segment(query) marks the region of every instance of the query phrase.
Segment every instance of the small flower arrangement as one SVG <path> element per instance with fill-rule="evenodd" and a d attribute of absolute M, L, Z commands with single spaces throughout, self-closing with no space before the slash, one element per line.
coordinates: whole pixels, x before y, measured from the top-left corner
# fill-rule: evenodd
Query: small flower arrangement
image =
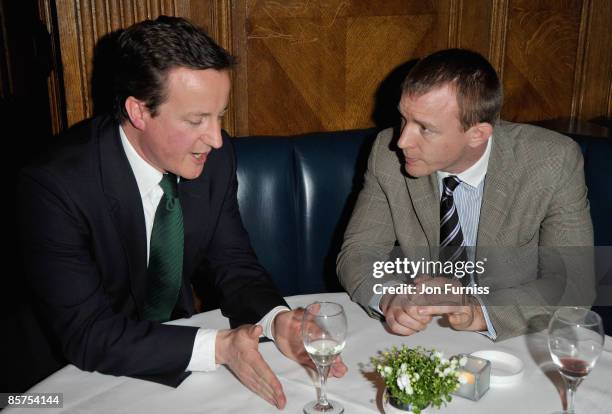
<path fill-rule="evenodd" d="M 404 346 L 400 348 L 394 347 L 389 351 L 380 353 L 379 357 L 372 358 L 371 361 L 385 382 L 392 406 L 401 407 L 410 407 L 410 410 L 416 414 L 420 414 L 423 409 L 429 406 L 440 408 L 441 405 L 451 401 L 450 393 L 456 390 L 460 384 L 460 377 L 458 373 L 458 368 L 466 364 L 466 357 L 459 359 L 455 357 L 448 359 L 444 358 L 443 354 L 433 349 L 429 350 L 419 347 L 413 349 Z"/>

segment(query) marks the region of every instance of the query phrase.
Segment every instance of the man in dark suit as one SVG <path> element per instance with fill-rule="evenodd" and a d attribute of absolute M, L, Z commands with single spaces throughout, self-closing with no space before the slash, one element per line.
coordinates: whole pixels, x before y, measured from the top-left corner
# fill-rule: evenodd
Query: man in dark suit
<path fill-rule="evenodd" d="M 127 375 L 176 386 L 192 371 L 213 371 L 219 363 L 227 365 L 246 386 L 280 409 L 287 403 L 280 383 L 258 352 L 258 339 L 262 333 L 273 339 L 284 354 L 304 364 L 311 364 L 299 336 L 302 309 L 290 311 L 252 251 L 238 208 L 234 152 L 228 138 L 221 130 L 221 121 L 229 101 L 231 56 L 185 19 L 162 17 L 130 26 L 119 38 L 114 86 L 115 100 L 114 114 L 87 121 L 69 131 L 61 141 L 63 145 L 41 161 L 23 171 L 20 184 L 21 236 L 28 278 L 46 324 L 57 339 L 66 359 L 82 369 L 116 375 Z M 210 276 L 223 312 L 237 329 L 219 331 L 185 326 L 164 325 L 159 322 L 195 314 L 190 280 Z M 347 368 L 338 360 L 332 372 L 340 377 Z"/>

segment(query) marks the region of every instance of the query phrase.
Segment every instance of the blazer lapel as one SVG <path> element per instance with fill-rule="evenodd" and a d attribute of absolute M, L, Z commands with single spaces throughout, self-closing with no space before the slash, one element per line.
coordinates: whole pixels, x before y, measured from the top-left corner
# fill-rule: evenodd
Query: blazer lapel
<path fill-rule="evenodd" d="M 208 233 L 207 227 L 210 222 L 210 181 L 205 168 L 201 176 L 194 180 L 181 180 L 179 184 L 179 195 L 183 214 L 184 230 L 184 252 L 183 275 L 186 286 L 190 286 L 191 282 L 189 275 L 193 274 L 195 264 L 194 261 L 198 256 L 198 248 L 202 246 L 202 240 Z"/>
<path fill-rule="evenodd" d="M 406 184 L 412 203 L 415 213 L 421 225 L 427 239 L 430 247 L 436 247 L 439 243 L 439 212 L 440 206 L 438 185 L 435 173 L 425 177 L 414 178 L 410 177 L 405 177 Z"/>
<path fill-rule="evenodd" d="M 511 197 L 516 188 L 517 180 L 517 163 L 511 145 L 511 139 L 504 133 L 503 124 L 495 128 L 493 142 L 485 181 L 477 239 L 477 246 L 492 246 L 496 244 L 496 239 L 510 208 Z"/>
<path fill-rule="evenodd" d="M 146 260 L 146 233 L 142 203 L 136 180 L 122 146 L 117 124 L 109 119 L 105 119 L 100 127 L 99 140 L 102 185 L 116 229 L 120 236 L 129 267 L 129 273 L 131 291 L 136 303 L 139 313 L 141 313 L 145 299 L 146 275 L 147 265 Z"/>

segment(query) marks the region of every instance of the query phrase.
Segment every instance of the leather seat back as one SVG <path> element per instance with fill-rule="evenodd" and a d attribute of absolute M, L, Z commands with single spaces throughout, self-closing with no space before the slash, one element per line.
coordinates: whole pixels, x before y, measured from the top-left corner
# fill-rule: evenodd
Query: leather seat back
<path fill-rule="evenodd" d="M 341 245 L 344 231 L 361 185 L 371 145 L 376 135 L 376 129 L 315 133 L 291 137 L 253 137 L 237 138 L 233 140 L 237 158 L 238 198 L 242 219 L 258 257 L 284 295 L 341 290 L 335 271 L 335 261 Z"/>

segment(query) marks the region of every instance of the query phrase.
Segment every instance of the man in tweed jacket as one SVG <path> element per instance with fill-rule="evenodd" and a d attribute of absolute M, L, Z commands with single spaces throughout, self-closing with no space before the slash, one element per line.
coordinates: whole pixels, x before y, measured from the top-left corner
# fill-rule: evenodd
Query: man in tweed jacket
<path fill-rule="evenodd" d="M 380 133 L 371 151 L 363 187 L 346 231 L 337 266 L 340 281 L 351 297 L 370 312 L 383 314 L 390 331 L 407 336 L 425 329 L 434 315 L 444 315 L 453 329 L 478 331 L 497 341 L 524 333 L 532 327 L 540 329 L 553 304 L 590 304 L 594 297 L 594 278 L 588 253 L 579 253 L 579 260 L 569 260 L 565 252 L 594 245 L 580 149 L 571 139 L 539 127 L 498 121 L 503 99 L 501 85 L 495 71 L 487 60 L 477 53 L 459 49 L 438 51 L 421 60 L 411 71 L 404 82 L 399 107 L 403 122 L 398 132 L 388 128 Z M 391 273 L 381 278 L 373 277 L 375 263 L 387 260 L 395 245 L 399 245 L 404 257 L 419 261 L 423 251 L 434 253 L 440 244 L 440 190 L 443 178 L 454 175 L 461 181 L 453 195 L 465 246 L 473 246 L 471 260 L 486 254 L 502 256 L 481 278 L 481 283 L 490 287 L 489 295 L 471 295 L 459 305 L 418 306 L 413 295 L 387 289 L 381 293 L 381 286 L 392 287 L 406 281 Z M 508 258 L 519 250 L 539 253 L 536 274 L 527 270 L 524 261 L 513 261 Z M 433 280 L 426 274 L 421 274 L 411 283 L 426 284 Z M 557 250 L 558 255 L 541 253 L 548 248 Z M 542 257 L 549 256 L 547 271 Z"/>

